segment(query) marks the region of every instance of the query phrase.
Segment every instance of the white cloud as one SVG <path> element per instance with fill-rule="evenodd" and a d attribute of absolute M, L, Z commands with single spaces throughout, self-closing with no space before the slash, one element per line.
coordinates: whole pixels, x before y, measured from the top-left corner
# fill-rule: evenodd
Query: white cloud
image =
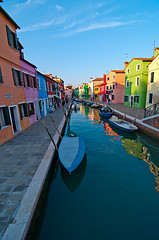
<path fill-rule="evenodd" d="M 26 0 L 28 1 L 18 4 L 16 4 L 16 7 L 24 7 L 31 3 L 33 1 L 31 0 Z"/>
<path fill-rule="evenodd" d="M 56 5 L 56 9 L 59 11 L 64 11 L 64 8 L 62 6 L 58 5 Z"/>

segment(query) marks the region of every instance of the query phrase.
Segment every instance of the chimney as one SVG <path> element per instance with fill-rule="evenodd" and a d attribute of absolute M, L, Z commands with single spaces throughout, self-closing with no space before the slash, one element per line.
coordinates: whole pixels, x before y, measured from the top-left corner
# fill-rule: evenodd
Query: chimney
<path fill-rule="evenodd" d="M 124 62 L 125 68 L 128 66 L 129 62 Z"/>
<path fill-rule="evenodd" d="M 159 56 L 159 48 L 157 46 L 154 50 L 154 56 L 155 58 L 158 54 Z"/>

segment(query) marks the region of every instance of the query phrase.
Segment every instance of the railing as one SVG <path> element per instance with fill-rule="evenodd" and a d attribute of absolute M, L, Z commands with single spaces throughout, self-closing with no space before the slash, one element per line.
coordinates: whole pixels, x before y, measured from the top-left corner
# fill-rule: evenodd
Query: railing
<path fill-rule="evenodd" d="M 146 108 L 145 107 L 144 118 L 158 114 L 159 114 L 159 102 L 157 103 L 152 105 Z"/>

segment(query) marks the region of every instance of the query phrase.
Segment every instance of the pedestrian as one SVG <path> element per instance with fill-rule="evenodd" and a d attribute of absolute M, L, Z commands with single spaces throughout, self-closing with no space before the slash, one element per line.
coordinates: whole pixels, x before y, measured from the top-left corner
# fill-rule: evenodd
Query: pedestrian
<path fill-rule="evenodd" d="M 56 101 L 54 104 L 54 108 L 56 109 Z"/>
<path fill-rule="evenodd" d="M 110 105 L 110 99 L 108 99 L 108 105 Z"/>

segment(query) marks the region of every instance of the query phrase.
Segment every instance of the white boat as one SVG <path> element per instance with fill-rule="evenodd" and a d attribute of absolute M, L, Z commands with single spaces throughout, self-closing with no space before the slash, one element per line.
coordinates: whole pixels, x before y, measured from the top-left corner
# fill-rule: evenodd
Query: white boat
<path fill-rule="evenodd" d="M 80 108 L 79 104 L 75 103 L 72 104 L 72 109 L 76 111 L 77 110 L 81 109 Z"/>
<path fill-rule="evenodd" d="M 92 108 L 98 108 L 99 106 L 99 105 L 94 103 L 94 104 L 91 105 Z"/>
<path fill-rule="evenodd" d="M 124 131 L 127 132 L 133 132 L 139 129 L 138 128 L 138 127 L 133 124 L 128 122 L 128 121 L 121 119 L 120 119 L 117 117 L 113 115 L 109 120 L 110 123 L 119 129 Z"/>

